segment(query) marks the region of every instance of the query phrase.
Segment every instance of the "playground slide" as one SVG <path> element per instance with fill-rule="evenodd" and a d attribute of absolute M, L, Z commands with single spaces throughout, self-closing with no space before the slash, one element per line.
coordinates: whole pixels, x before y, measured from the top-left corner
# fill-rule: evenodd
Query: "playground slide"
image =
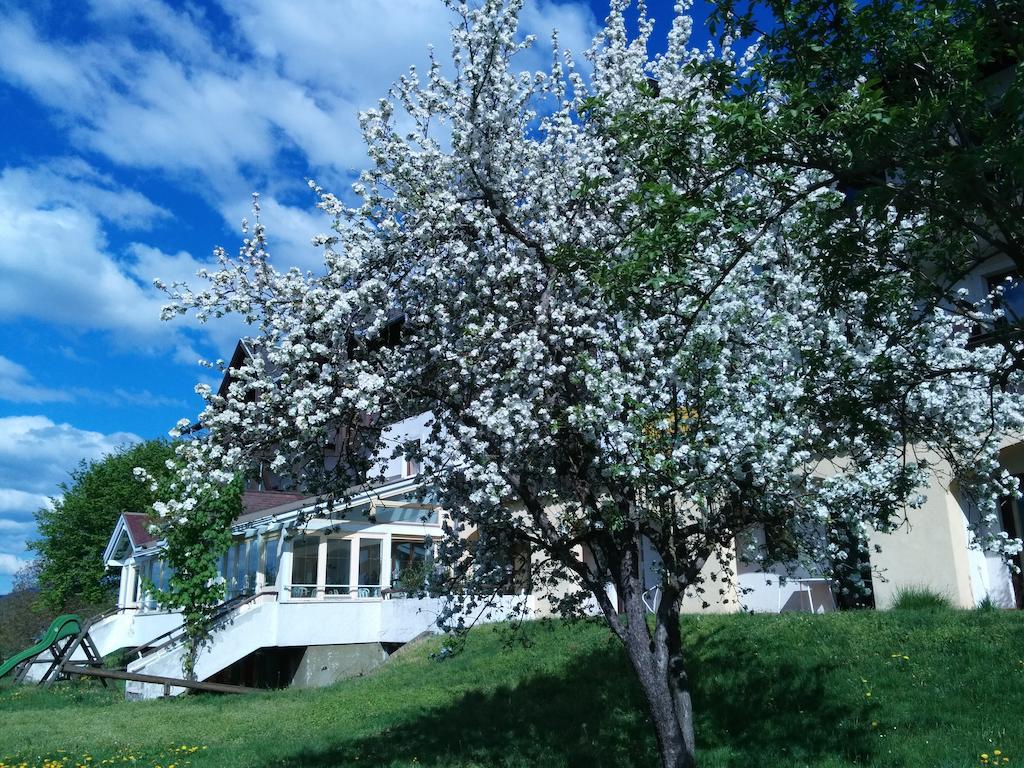
<path fill-rule="evenodd" d="M 53 621 L 45 634 L 38 643 L 9 658 L 0 665 L 0 678 L 4 677 L 24 661 L 31 659 L 50 648 L 56 642 L 81 633 L 81 622 L 78 615 L 60 615 Z"/>

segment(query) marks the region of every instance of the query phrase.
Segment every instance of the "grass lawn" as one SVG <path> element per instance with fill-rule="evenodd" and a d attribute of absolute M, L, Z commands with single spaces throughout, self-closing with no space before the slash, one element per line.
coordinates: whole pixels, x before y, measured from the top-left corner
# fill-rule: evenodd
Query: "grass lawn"
<path fill-rule="evenodd" d="M 475 630 L 464 653 L 440 662 L 429 658 L 440 642 L 432 640 L 394 659 L 373 675 L 316 691 L 282 691 L 243 697 L 203 695 L 132 704 L 87 682 L 48 689 L 0 687 L 0 766 L 78 765 L 193 766 L 583 766 L 590 768 L 657 765 L 654 743 L 643 705 L 621 651 L 605 629 L 595 625 L 543 622 L 529 628 L 530 646 L 506 648 L 494 627 Z M 938 610 L 771 616 L 707 616 L 684 621 L 692 659 L 701 764 L 706 767 L 877 766 L 959 767 L 986 765 L 1024 763 L 1024 612 Z"/>

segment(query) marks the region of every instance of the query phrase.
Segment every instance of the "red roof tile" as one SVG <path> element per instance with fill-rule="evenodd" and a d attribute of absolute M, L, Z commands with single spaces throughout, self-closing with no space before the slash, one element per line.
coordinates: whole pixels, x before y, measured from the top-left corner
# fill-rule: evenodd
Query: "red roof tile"
<path fill-rule="evenodd" d="M 144 547 L 157 541 L 159 538 L 153 535 L 149 532 L 149 527 L 152 521 L 148 514 L 141 513 L 123 513 L 125 524 L 134 547 L 139 548 Z"/>
<path fill-rule="evenodd" d="M 246 491 L 243 495 L 243 504 L 246 516 L 306 498 L 304 494 L 275 491 Z"/>

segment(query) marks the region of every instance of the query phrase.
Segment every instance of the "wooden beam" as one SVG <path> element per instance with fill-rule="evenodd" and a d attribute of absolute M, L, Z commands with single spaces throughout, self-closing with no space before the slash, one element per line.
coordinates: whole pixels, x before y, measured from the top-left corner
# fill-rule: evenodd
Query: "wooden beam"
<path fill-rule="evenodd" d="M 263 692 L 259 689 L 219 683 L 205 682 L 107 669 L 100 669 L 75 665 L 65 665 L 63 672 L 70 674 L 84 676 L 132 681 L 162 685 L 166 687 L 180 687 L 203 691 L 227 693 L 246 694 Z"/>

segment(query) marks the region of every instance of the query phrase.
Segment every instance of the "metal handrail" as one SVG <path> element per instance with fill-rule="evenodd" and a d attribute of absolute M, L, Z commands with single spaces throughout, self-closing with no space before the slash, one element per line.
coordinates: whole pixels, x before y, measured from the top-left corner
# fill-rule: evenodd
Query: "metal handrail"
<path fill-rule="evenodd" d="M 140 659 L 146 656 L 150 656 L 169 646 L 179 639 L 179 635 L 184 633 L 184 622 L 147 642 L 130 650 L 127 655 L 136 655 Z M 220 621 L 229 613 L 261 596 L 265 592 L 257 592 L 247 595 L 240 595 L 223 603 L 211 617 L 210 622 L 211 626 Z M 152 645 L 159 640 L 165 641 L 155 647 Z"/>
<path fill-rule="evenodd" d="M 88 619 L 87 619 L 86 623 L 91 626 L 109 617 L 127 609 L 126 607 L 114 605 L 115 606 L 107 610 Z"/>

